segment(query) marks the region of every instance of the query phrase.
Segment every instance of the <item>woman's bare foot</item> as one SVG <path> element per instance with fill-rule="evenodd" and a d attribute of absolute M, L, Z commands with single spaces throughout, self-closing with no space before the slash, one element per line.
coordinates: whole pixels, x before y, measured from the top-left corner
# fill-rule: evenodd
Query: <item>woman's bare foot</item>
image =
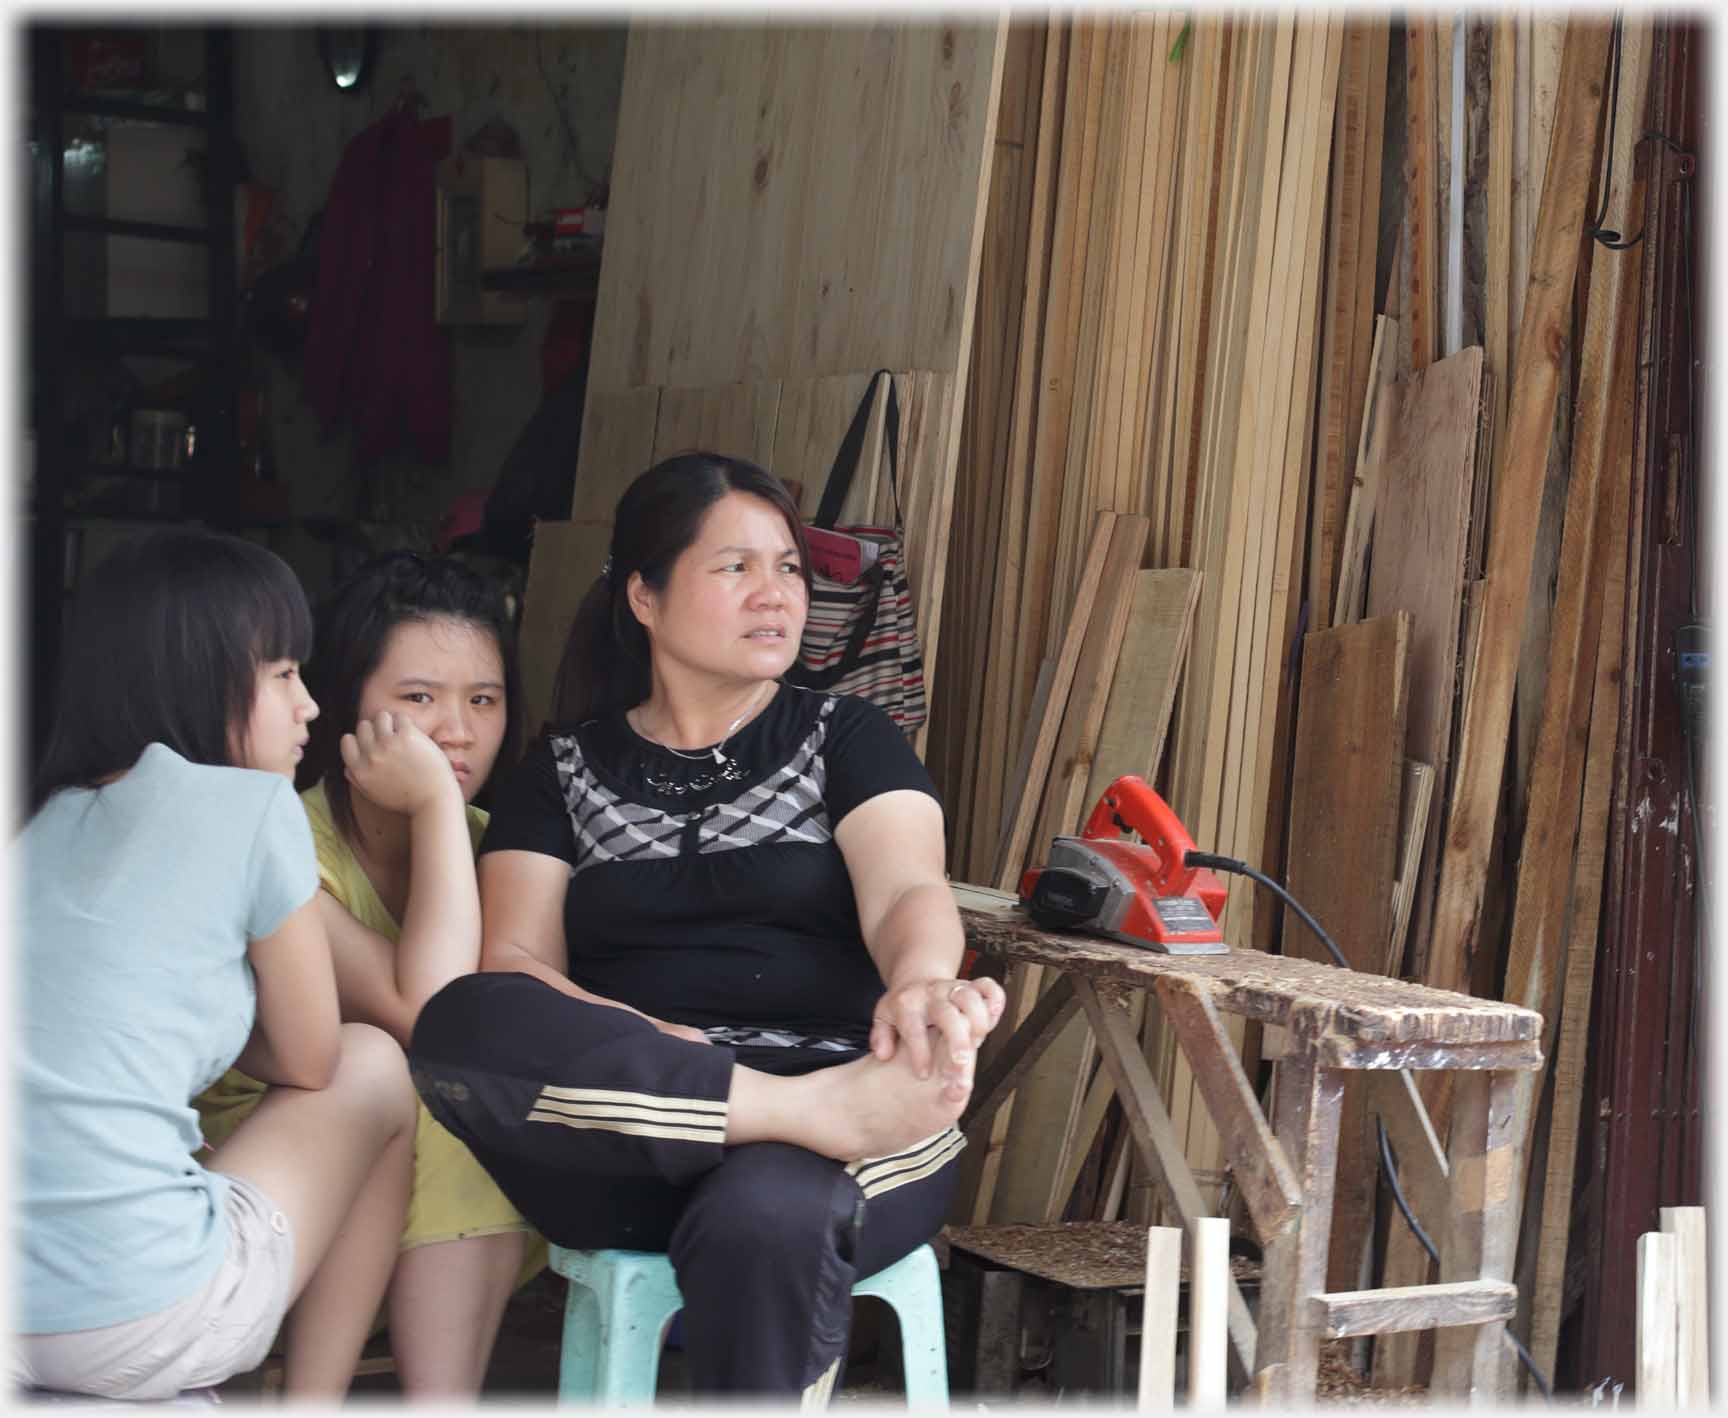
<path fill-rule="evenodd" d="M 887 1155 L 909 1147 L 956 1122 L 970 1097 L 973 1060 L 953 1058 L 938 1031 L 929 1031 L 934 1067 L 928 1080 L 915 1077 L 907 1050 L 899 1050 L 887 1062 L 868 1055 L 849 1063 L 793 1078 L 774 1077 L 735 1067 L 728 1112 L 727 1143 L 773 1140 L 792 1143 L 841 1161 Z"/>

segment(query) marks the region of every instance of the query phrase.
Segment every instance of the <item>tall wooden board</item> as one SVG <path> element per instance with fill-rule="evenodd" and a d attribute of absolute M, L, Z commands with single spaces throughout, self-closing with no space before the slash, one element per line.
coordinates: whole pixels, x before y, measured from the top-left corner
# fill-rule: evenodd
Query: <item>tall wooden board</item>
<path fill-rule="evenodd" d="M 1353 968 L 1372 973 L 1380 968 L 1391 923 L 1404 757 L 1408 650 L 1412 619 L 1405 611 L 1309 634 L 1304 640 L 1300 700 L 1289 803 L 1290 825 L 1286 870 L 1289 889 L 1328 931 Z M 1342 1108 L 1328 1291 L 1361 1288 L 1363 1257 L 1371 1240 L 1376 1169 L 1363 1090 L 1358 1080 L 1347 1080 Z M 1284 953 L 1327 962 L 1331 956 L 1309 930 L 1286 930 Z"/>
<path fill-rule="evenodd" d="M 1370 619 L 1406 610 L 1411 617 L 1407 756 L 1433 766 L 1437 782 L 1445 782 L 1451 737 L 1470 512 L 1472 501 L 1484 353 L 1478 346 L 1431 364 L 1397 387 L 1396 405 L 1387 427 L 1388 453 L 1381 472 L 1366 609 Z M 1413 958 L 1420 959 L 1426 936 L 1426 905 L 1433 897 L 1433 865 L 1439 845 L 1431 834 L 1418 884 L 1411 930 Z"/>

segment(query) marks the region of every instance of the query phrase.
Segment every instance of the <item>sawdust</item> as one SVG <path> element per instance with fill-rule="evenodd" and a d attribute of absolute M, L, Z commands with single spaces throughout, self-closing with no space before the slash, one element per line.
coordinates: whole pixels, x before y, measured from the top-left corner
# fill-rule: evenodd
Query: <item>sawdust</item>
<path fill-rule="evenodd" d="M 1349 1348 L 1357 1341 L 1344 1339 L 1327 1341 L 1322 1345 L 1316 1387 L 1316 1402 L 1330 1405 L 1361 1406 L 1426 1406 L 1430 1400 L 1427 1389 L 1419 1384 L 1393 1389 L 1375 1388 L 1353 1365 L 1349 1357 Z"/>

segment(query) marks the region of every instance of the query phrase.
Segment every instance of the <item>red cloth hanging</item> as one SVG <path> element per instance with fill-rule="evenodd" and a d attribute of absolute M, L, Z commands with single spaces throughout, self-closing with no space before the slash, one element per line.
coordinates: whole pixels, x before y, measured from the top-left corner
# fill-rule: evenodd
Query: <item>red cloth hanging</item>
<path fill-rule="evenodd" d="M 305 352 L 304 391 L 328 435 L 346 421 L 355 428 L 354 463 L 359 469 L 408 444 L 427 462 L 447 462 L 451 445 L 451 359 L 448 335 L 435 321 L 436 167 L 451 148 L 452 125 L 449 116 L 422 121 L 401 106 L 356 136 L 346 148 L 332 183 L 319 244 L 319 265 Z"/>

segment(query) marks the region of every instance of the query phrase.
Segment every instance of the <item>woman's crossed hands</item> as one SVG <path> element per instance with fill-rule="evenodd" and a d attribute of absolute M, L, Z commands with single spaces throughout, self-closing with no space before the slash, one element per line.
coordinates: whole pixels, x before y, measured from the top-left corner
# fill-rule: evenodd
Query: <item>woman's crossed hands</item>
<path fill-rule="evenodd" d="M 934 1028 L 942 1038 L 954 1067 L 951 1080 L 971 1086 L 977 1046 L 999 1021 L 1005 1007 L 1005 994 L 995 979 L 929 978 L 901 983 L 884 994 L 875 1007 L 870 1035 L 870 1050 L 878 1059 L 889 1060 L 902 1043 L 908 1051 L 917 1077 L 928 1078 L 932 1067 L 933 1053 L 928 1031 Z"/>

